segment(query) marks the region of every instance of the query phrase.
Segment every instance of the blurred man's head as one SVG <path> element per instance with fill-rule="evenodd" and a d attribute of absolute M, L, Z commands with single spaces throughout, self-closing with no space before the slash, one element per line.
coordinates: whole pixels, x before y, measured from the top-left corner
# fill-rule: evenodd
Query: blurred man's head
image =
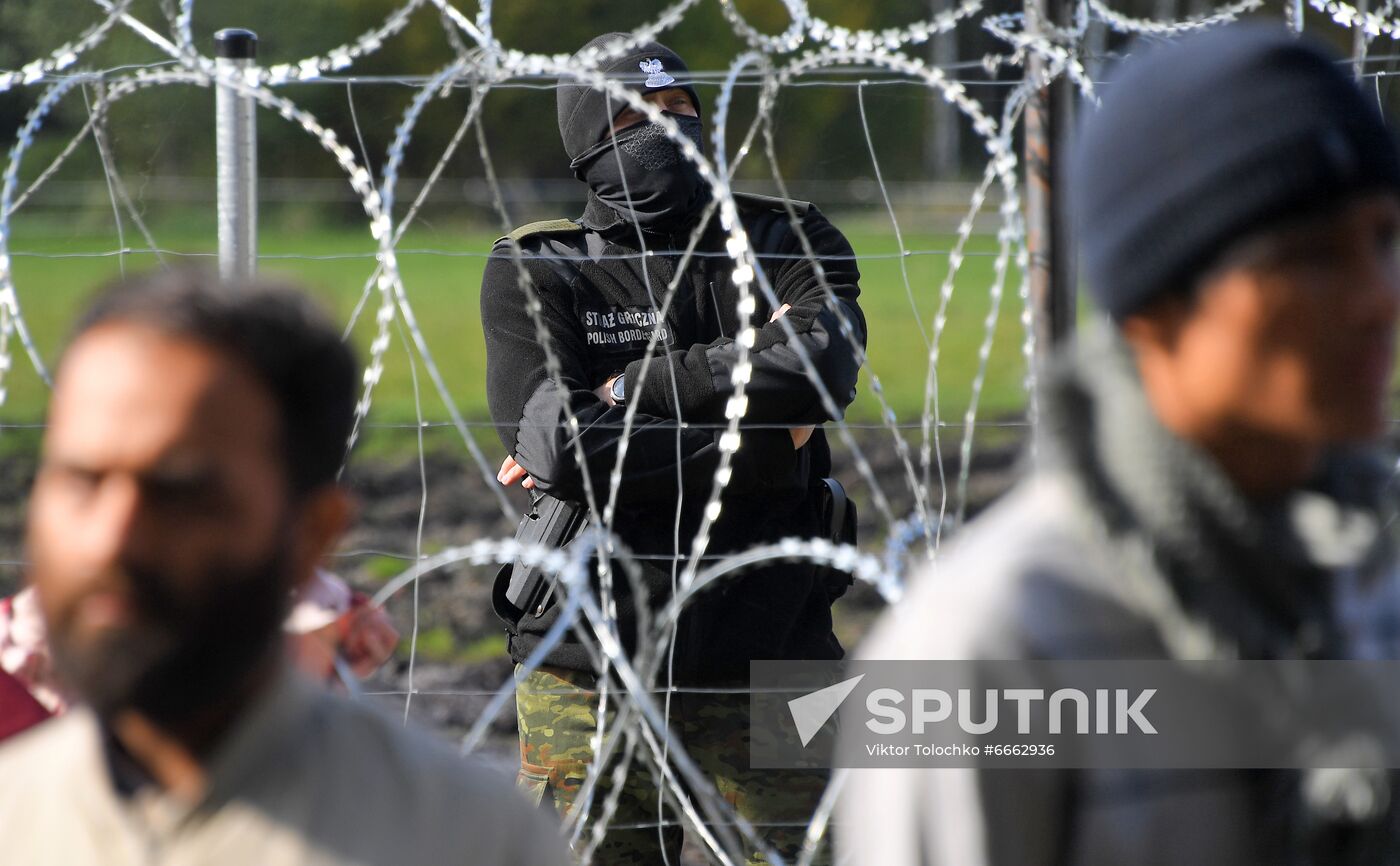
<path fill-rule="evenodd" d="M 1090 290 L 1133 347 L 1152 403 L 1169 427 L 1189 435 L 1264 439 L 1311 447 L 1376 438 L 1384 428 L 1400 283 L 1394 246 L 1400 221 L 1400 164 L 1391 137 L 1376 108 L 1328 53 L 1274 25 L 1233 25 L 1154 49 L 1124 64 L 1096 116 L 1086 120 L 1076 151 L 1072 195 Z"/>
<path fill-rule="evenodd" d="M 688 225 L 699 214 L 707 199 L 706 188 L 695 166 L 657 124 L 617 97 L 580 82 L 565 80 L 557 88 L 558 121 L 562 140 L 576 177 L 586 182 L 595 196 L 624 219 L 648 230 L 669 231 Z M 704 149 L 701 105 L 684 62 L 674 51 L 654 41 L 617 53 L 629 35 L 612 33 L 598 37 L 580 49 L 579 57 L 597 57 L 598 72 L 615 80 L 667 115 L 702 153 Z"/>
<path fill-rule="evenodd" d="M 1400 270 L 1395 249 L 1400 223 L 1400 205 L 1394 195 L 1378 194 L 1351 199 L 1328 211 L 1261 232 L 1236 246 L 1188 294 L 1170 295 L 1122 319 L 1121 326 L 1158 393 L 1159 409 L 1169 405 L 1178 417 L 1215 425 L 1221 433 L 1254 431 L 1282 441 L 1321 445 L 1375 440 L 1383 433 L 1389 417 L 1389 384 L 1393 367 L 1395 326 L 1400 307 Z"/>
<path fill-rule="evenodd" d="M 281 651 L 281 626 L 294 587 L 307 578 L 350 517 L 348 497 L 335 481 L 352 420 L 357 366 L 336 331 L 299 295 L 262 286 L 226 288 L 204 275 L 174 272 L 120 282 L 102 293 L 80 323 L 57 372 L 41 466 L 30 504 L 27 544 L 34 586 L 48 623 L 55 662 L 65 680 L 103 716 L 134 709 L 158 722 L 177 722 L 237 688 Z"/>

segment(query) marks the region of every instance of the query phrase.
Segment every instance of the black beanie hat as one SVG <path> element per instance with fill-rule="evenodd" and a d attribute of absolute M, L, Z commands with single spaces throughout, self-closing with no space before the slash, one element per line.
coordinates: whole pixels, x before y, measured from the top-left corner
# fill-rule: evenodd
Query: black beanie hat
<path fill-rule="evenodd" d="M 562 79 L 557 88 L 558 123 L 565 150 L 571 161 L 600 141 L 611 128 L 612 120 L 628 106 L 613 97 L 609 113 L 609 97 L 601 91 L 569 79 Z M 597 68 L 606 76 L 618 78 L 628 88 L 643 94 L 673 88 L 680 88 L 687 92 L 699 113 L 700 102 L 691 82 L 688 68 L 680 57 L 668 47 L 653 41 L 634 48 L 621 56 L 602 61 Z M 587 44 L 574 56 L 631 38 L 628 33 L 603 34 Z"/>
<path fill-rule="evenodd" d="M 1363 95 L 1330 51 L 1275 24 L 1248 23 L 1220 27 L 1151 49 L 1126 61 L 1105 91 L 1100 109 L 1082 123 L 1071 166 L 1070 200 L 1089 289 L 1099 305 L 1118 321 L 1171 291 L 1186 292 L 1222 251 L 1245 234 L 1282 219 L 1321 212 L 1359 193 L 1386 190 L 1400 192 L 1400 164 L 1392 138 L 1372 99 Z"/>

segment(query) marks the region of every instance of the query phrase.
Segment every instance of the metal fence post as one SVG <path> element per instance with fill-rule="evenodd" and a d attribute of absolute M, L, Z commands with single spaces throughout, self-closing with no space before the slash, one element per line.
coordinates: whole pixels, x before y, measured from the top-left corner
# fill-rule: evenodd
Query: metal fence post
<path fill-rule="evenodd" d="M 257 169 L 255 100 L 231 87 L 216 84 L 217 198 L 220 277 L 235 282 L 249 279 L 255 274 L 257 261 Z M 257 37 L 255 33 L 242 29 L 224 29 L 215 33 L 216 65 L 221 74 L 240 74 L 255 63 Z"/>
<path fill-rule="evenodd" d="M 1076 259 L 1064 205 L 1065 151 L 1073 121 L 1074 91 L 1067 75 L 1036 91 L 1031 98 L 1025 112 L 1026 219 L 1029 260 L 1029 282 L 1039 360 L 1047 356 L 1074 331 L 1076 311 Z M 1069 5 L 1063 0 L 1025 0 L 1026 30 L 1035 36 L 1050 26 L 1067 24 Z M 1045 59 L 1037 52 L 1030 53 L 1027 75 L 1040 76 L 1045 72 Z"/>

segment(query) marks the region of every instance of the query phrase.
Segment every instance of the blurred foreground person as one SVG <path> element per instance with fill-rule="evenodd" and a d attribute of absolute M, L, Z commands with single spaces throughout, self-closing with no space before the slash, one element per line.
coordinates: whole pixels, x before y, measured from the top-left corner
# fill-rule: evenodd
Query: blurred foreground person
<path fill-rule="evenodd" d="M 318 568 L 311 579 L 298 588 L 289 614 L 283 624 L 288 649 L 297 668 L 314 679 L 334 684 L 338 675 L 337 662 L 343 663 L 349 673 L 360 679 L 369 677 L 391 657 L 399 636 L 383 609 L 369 604 L 365 594 L 352 590 L 339 576 Z M 71 702 L 53 668 L 46 627 L 33 587 L 27 587 L 13 596 L 0 599 L 0 672 L 8 675 L 51 715 L 62 714 Z"/>
<path fill-rule="evenodd" d="M 392 655 L 400 637 L 382 608 L 371 604 L 366 594 L 352 589 L 338 576 L 323 569 L 317 569 L 311 580 L 300 587 L 291 610 L 283 624 L 292 658 L 297 668 L 309 676 L 327 683 L 335 683 L 342 672 L 357 679 L 365 679 L 379 669 Z M 337 664 L 345 665 L 343 671 L 337 671 Z"/>
<path fill-rule="evenodd" d="M 0 742 L 51 718 L 52 713 L 30 693 L 25 684 L 4 670 L 0 668 Z"/>
<path fill-rule="evenodd" d="M 1046 384 L 1039 464 L 1031 477 L 966 530 L 877 627 L 859 654 L 867 659 L 1329 659 L 1399 657 L 1390 463 L 1367 448 L 1385 432 L 1400 280 L 1394 247 L 1400 215 L 1400 170 L 1391 138 L 1376 110 L 1329 54 L 1275 26 L 1242 25 L 1192 36 L 1127 61 L 1077 142 L 1073 196 L 1090 288 L 1113 324 L 1084 334 Z M 853 864 L 947 864 L 951 866 L 1384 863 L 1400 862 L 1394 815 L 1400 795 L 1380 772 L 1338 771 L 1322 786 L 1315 771 L 967 770 L 854 770 L 844 794 L 838 843 Z"/>
<path fill-rule="evenodd" d="M 561 844 L 552 828 L 494 779 L 364 706 L 345 702 L 291 671 L 281 632 L 295 589 L 306 583 L 351 518 L 351 499 L 335 480 L 350 427 L 357 380 L 355 362 L 335 331 L 300 296 L 256 286 L 225 289 L 200 275 L 173 273 L 120 283 L 102 294 L 84 317 L 57 373 L 41 465 L 30 504 L 27 541 L 31 584 L 47 624 L 55 673 L 80 703 L 60 719 L 40 725 L 0 746 L 0 830 L 6 863 L 72 864 L 548 864 L 561 862 Z"/>
<path fill-rule="evenodd" d="M 33 587 L 26 587 L 13 596 L 0 598 L 0 670 L 9 675 L 51 714 L 56 715 L 65 712 L 70 702 L 70 696 L 57 680 L 48 646 L 47 632 Z"/>

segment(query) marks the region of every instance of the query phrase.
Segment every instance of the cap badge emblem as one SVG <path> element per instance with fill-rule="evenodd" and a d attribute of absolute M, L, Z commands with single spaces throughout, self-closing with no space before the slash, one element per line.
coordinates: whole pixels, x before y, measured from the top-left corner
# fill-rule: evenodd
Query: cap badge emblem
<path fill-rule="evenodd" d="M 653 58 L 644 60 L 638 64 L 640 69 L 648 75 L 644 87 L 651 88 L 665 87 L 675 83 L 675 79 L 664 70 L 661 61 Z"/>

